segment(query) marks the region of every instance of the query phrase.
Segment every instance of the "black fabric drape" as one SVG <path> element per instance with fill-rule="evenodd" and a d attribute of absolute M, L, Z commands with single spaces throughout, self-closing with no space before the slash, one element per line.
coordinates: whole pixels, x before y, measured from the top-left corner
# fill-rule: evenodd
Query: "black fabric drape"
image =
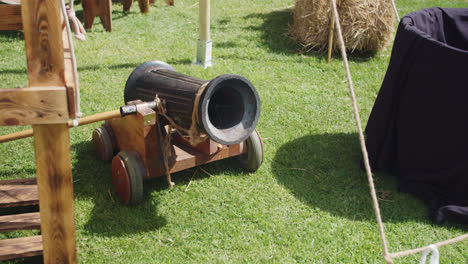
<path fill-rule="evenodd" d="M 439 223 L 447 218 L 468 224 L 468 8 L 456 9 L 428 8 L 406 15 L 400 22 L 397 32 L 388 69 L 370 116 L 366 129 L 366 141 L 372 168 L 389 172 L 398 177 L 400 190 L 415 194 L 429 205 L 431 219 Z"/>

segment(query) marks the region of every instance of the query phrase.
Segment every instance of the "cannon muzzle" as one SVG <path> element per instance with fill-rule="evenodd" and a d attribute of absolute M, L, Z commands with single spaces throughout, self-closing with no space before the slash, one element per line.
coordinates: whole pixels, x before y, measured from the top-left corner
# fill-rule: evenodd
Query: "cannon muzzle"
<path fill-rule="evenodd" d="M 131 74 L 126 83 L 124 94 L 125 103 L 135 100 L 153 101 L 157 95 L 165 105 L 166 115 L 172 119 L 180 126 L 189 129 L 193 121 L 196 121 L 198 132 L 205 133 L 216 142 L 229 145 L 239 143 L 247 139 L 256 127 L 260 113 L 260 99 L 253 85 L 244 76 L 225 74 L 208 81 L 189 76 L 176 72 L 169 64 L 159 61 L 149 61 L 138 66 Z M 194 116 L 193 111 L 198 111 Z M 197 120 L 192 120 L 195 115 Z"/>

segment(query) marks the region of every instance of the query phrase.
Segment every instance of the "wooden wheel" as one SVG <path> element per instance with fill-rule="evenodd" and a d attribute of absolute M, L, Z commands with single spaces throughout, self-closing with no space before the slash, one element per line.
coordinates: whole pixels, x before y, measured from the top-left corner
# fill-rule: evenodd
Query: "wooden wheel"
<path fill-rule="evenodd" d="M 111 137 L 107 130 L 103 127 L 98 127 L 93 131 L 92 138 L 93 143 L 96 154 L 98 159 L 106 162 L 111 160 L 113 155 L 114 149 L 114 147 L 112 143 Z"/>
<path fill-rule="evenodd" d="M 143 198 L 143 178 L 146 173 L 146 169 L 143 160 L 138 152 L 132 151 L 121 151 L 112 159 L 112 171 L 113 183 L 118 195 L 125 205 L 135 205 L 140 203 Z"/>
<path fill-rule="evenodd" d="M 261 165 L 263 161 L 264 154 L 263 145 L 260 135 L 256 129 L 252 133 L 246 140 L 247 148 L 247 152 L 237 157 L 240 163 L 243 168 L 250 172 L 255 172 Z"/>

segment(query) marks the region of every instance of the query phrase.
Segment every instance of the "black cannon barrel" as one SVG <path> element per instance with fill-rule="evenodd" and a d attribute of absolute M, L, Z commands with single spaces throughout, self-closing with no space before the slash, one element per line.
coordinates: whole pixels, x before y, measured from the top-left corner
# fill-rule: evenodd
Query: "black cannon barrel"
<path fill-rule="evenodd" d="M 205 133 L 215 141 L 224 144 L 234 144 L 245 140 L 254 130 L 260 116 L 260 99 L 253 85 L 243 76 L 226 74 L 219 76 L 211 80 L 203 80 L 176 72 L 169 64 L 159 61 L 150 61 L 142 64 L 135 69 L 129 77 L 125 86 L 124 97 L 125 103 L 134 100 L 150 101 L 154 100 L 156 95 L 165 103 L 166 114 L 182 127 L 189 129 L 192 122 L 192 113 L 197 95 L 200 89 L 204 89 L 199 98 L 197 128 L 200 132 Z"/>

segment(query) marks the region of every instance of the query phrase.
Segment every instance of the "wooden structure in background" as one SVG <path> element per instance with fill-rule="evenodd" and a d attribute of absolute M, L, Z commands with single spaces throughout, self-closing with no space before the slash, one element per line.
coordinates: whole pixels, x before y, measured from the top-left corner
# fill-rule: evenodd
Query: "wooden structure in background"
<path fill-rule="evenodd" d="M 31 180 L 4 181 L 0 186 L 0 206 L 14 206 L 30 204 L 40 204 L 40 214 L 19 215 L 0 217 L 0 230 L 7 230 L 29 228 L 38 228 L 37 224 L 40 218 L 41 236 L 12 239 L 0 241 L 0 260 L 44 254 L 44 263 L 76 263 L 75 229 L 69 134 L 67 121 L 75 116 L 75 106 L 74 102 L 75 90 L 70 47 L 68 36 L 60 10 L 60 0 L 44 0 L 40 1 L 23 1 L 20 8 L 22 13 L 17 12 L 18 6 L 2 7 L 3 10 L 11 8 L 12 18 L 7 21 L 16 21 L 10 28 L 18 29 L 20 17 L 24 33 L 28 72 L 29 88 L 0 89 L 0 126 L 33 124 L 36 167 L 37 185 Z M 3 16 L 0 22 L 0 28 L 5 28 Z"/>
<path fill-rule="evenodd" d="M 9 5 L 3 4 L 5 5 L 0 5 L 0 30 L 22 30 L 21 9 L 19 5 Z"/>
<path fill-rule="evenodd" d="M 149 6 L 150 2 L 152 4 L 156 1 L 154 0 L 138 0 L 139 7 L 141 12 L 144 13 L 150 12 L 149 11 Z M 129 11 L 132 5 L 133 1 L 134 0 L 124 0 L 123 3 L 123 10 L 125 11 Z M 168 5 L 173 6 L 174 4 L 174 0 L 164 0 Z"/>
<path fill-rule="evenodd" d="M 82 0 L 83 11 L 84 23 L 84 27 L 87 29 L 91 29 L 93 25 L 94 20 L 97 15 L 100 19 L 103 26 L 107 31 L 112 32 L 112 0 Z"/>
<path fill-rule="evenodd" d="M 87 29 L 91 29 L 93 25 L 94 20 L 96 16 L 99 16 L 102 24 L 105 29 L 110 32 L 112 31 L 112 0 L 82 0 L 83 12 L 85 27 Z M 8 3 L 0 5 L 0 30 L 23 30 L 21 15 L 21 9 L 19 0 L 2 0 L 1 2 Z"/>

